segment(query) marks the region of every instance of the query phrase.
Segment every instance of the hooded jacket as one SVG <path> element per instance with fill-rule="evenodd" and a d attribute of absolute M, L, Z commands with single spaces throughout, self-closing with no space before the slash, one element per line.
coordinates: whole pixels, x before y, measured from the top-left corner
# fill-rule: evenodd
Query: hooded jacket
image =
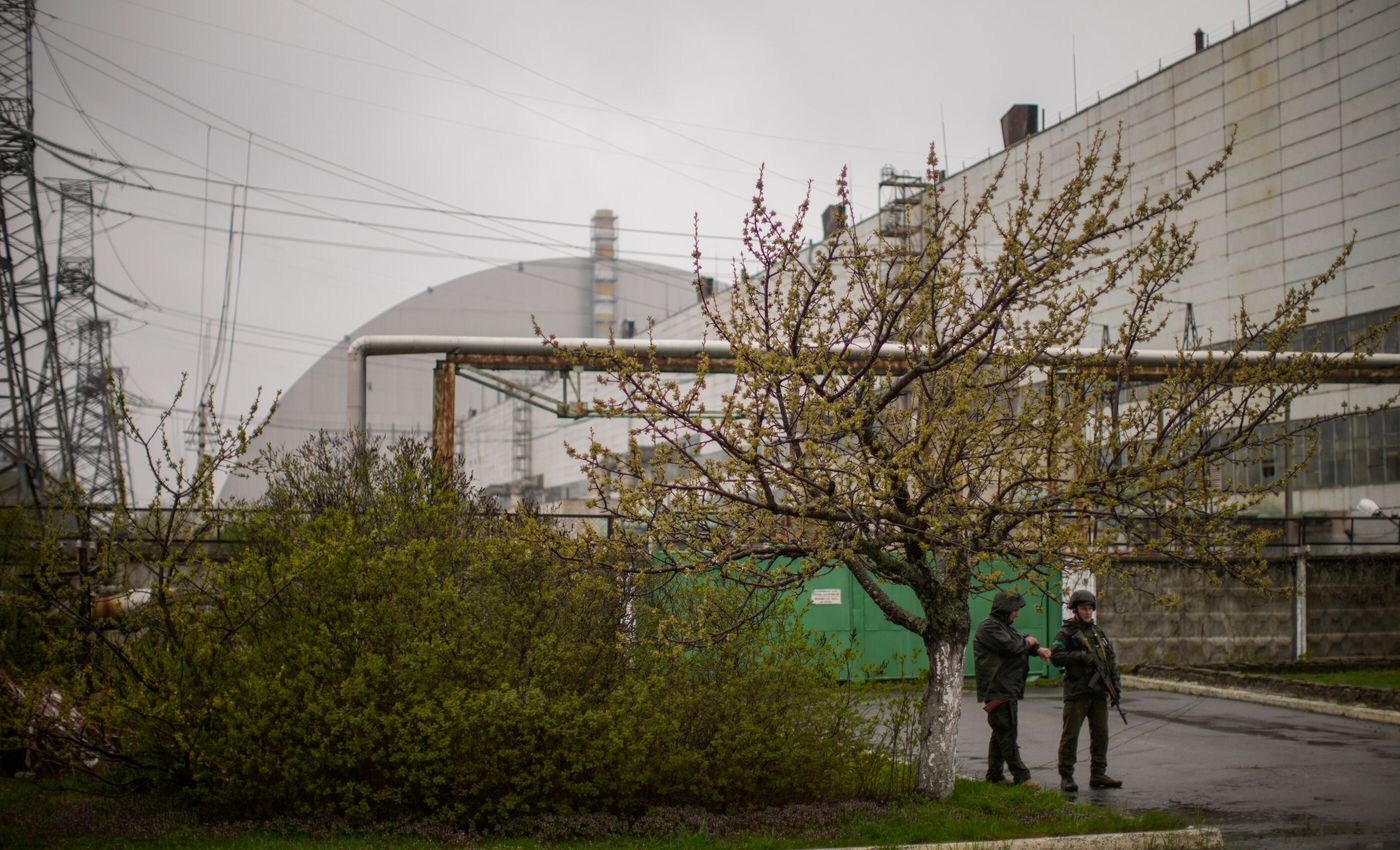
<path fill-rule="evenodd" d="M 1036 651 L 1027 641 L 1025 636 L 1011 625 L 1007 611 L 994 608 L 992 614 L 982 621 L 975 632 L 973 647 L 978 701 L 983 702 L 996 699 L 1022 699 L 1029 668 L 1029 656 Z"/>
<path fill-rule="evenodd" d="M 1112 682 L 1114 691 L 1121 694 L 1120 675 L 1113 647 L 1103 630 L 1094 623 L 1084 623 L 1075 616 L 1064 621 L 1051 646 L 1051 663 L 1064 670 L 1063 688 L 1065 700 L 1088 698 L 1109 698 L 1108 689 L 1098 672 L 1101 666 Z"/>

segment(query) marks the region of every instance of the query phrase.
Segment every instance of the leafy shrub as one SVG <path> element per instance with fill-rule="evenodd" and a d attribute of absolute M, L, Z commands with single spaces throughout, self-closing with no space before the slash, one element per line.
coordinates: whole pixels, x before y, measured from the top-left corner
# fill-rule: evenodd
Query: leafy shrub
<path fill-rule="evenodd" d="M 775 615 L 715 640 L 675 641 L 678 622 L 690 638 L 707 634 L 707 620 L 737 589 L 697 584 L 643 596 L 557 523 L 528 509 L 505 516 L 459 473 L 439 470 L 423 443 L 405 441 L 390 447 L 321 439 L 270 463 L 270 491 L 234 532 L 246 544 L 226 561 L 193 555 L 153 588 L 152 600 L 100 634 L 89 663 L 68 667 L 67 687 L 87 682 L 85 709 L 116 737 L 125 774 L 185 789 L 197 799 L 244 817 L 331 815 L 363 820 L 423 816 L 480 829 L 518 818 L 593 812 L 633 817 L 656 805 L 698 805 L 720 811 L 850 796 L 867 732 L 854 690 L 834 689 L 832 661 L 777 599 Z"/>

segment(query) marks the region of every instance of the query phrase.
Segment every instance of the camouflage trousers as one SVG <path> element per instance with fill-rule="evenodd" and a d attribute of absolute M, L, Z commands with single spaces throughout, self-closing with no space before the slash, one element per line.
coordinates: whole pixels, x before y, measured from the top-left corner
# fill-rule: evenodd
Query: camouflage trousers
<path fill-rule="evenodd" d="M 1104 697 L 1070 699 L 1064 702 L 1062 729 L 1058 753 L 1058 772 L 1063 777 L 1072 777 L 1075 769 L 1080 731 L 1087 718 L 1090 731 L 1090 761 L 1091 777 L 1106 774 L 1109 732 L 1108 715 L 1108 700 Z"/>

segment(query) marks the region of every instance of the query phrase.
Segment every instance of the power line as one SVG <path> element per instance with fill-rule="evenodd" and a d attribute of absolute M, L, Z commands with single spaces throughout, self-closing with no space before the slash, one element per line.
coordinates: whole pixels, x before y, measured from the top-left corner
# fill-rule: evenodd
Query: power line
<path fill-rule="evenodd" d="M 444 82 L 453 82 L 450 78 L 432 75 L 421 72 L 371 61 L 361 57 L 357 57 L 321 49 L 307 45 L 283 40 L 209 21 L 132 0 L 121 0 L 126 4 L 139 7 L 158 14 L 179 19 L 201 26 L 231 33 L 240 36 L 291 49 L 362 65 L 379 70 L 389 71 Z M 44 11 L 46 17 L 88 29 L 95 29 Z M 101 31 L 107 35 L 118 38 L 123 38 L 111 32 Z"/>
<path fill-rule="evenodd" d="M 423 243 L 424 249 L 410 249 L 357 242 L 324 239 L 263 231 L 246 231 L 246 237 L 267 240 L 373 252 L 410 255 L 444 259 L 463 259 L 481 263 L 488 266 L 507 265 L 518 261 L 510 258 L 488 258 Z M 226 228 L 114 207 L 106 203 L 93 205 L 96 211 L 113 213 L 134 220 L 141 220 L 209 232 L 226 232 Z M 504 237 L 491 237 L 474 234 L 463 234 L 397 225 L 372 225 L 367 223 L 341 220 L 345 223 L 381 229 L 428 233 L 453 237 L 531 244 L 543 247 L 555 247 L 574 248 L 562 243 L 541 243 Z M 669 252 L 633 251 L 637 255 L 675 258 L 690 256 Z M 38 183 L 51 191 L 56 191 L 56 187 L 42 180 Z M 237 209 L 239 205 L 233 204 L 232 208 Z"/>
<path fill-rule="evenodd" d="M 418 213 L 436 214 L 457 218 L 480 218 L 494 221 L 522 223 L 579 229 L 591 229 L 591 224 L 530 217 L 483 213 L 437 206 L 391 202 L 266 186 L 250 183 L 247 188 L 252 191 L 275 196 L 288 195 Z M 197 200 L 201 197 L 155 186 L 131 183 L 86 168 L 60 156 L 60 152 L 98 163 L 191 181 L 206 182 L 206 177 L 147 165 L 135 166 L 124 161 L 104 157 L 72 148 L 34 133 L 35 140 L 50 153 L 68 164 L 114 183 Z M 622 233 L 694 238 L 694 232 L 671 231 L 617 226 L 612 229 Z M 701 233 L 700 239 L 742 242 L 743 236 Z M 292 215 L 297 214 L 268 207 L 253 206 L 251 210 Z M 230 180 L 209 180 L 213 185 L 232 186 L 244 185 Z M 211 203 L 223 203 L 212 198 Z"/>
<path fill-rule="evenodd" d="M 389 65 L 359 57 L 280 39 L 160 8 L 132 0 L 120 0 L 129 5 L 136 6 L 157 14 L 182 20 L 193 24 L 282 47 L 372 68 L 438 82 L 457 82 L 451 77 Z M 635 114 L 641 120 L 806 145 L 908 156 L 924 156 L 926 151 L 891 148 L 855 143 L 776 134 L 710 123 Z M 506 95 L 573 109 L 618 113 L 622 111 L 610 106 L 598 106 L 560 100 L 516 91 L 500 90 Z M 41 13 L 54 20 L 95 31 L 99 30 L 48 12 Z M 100 31 L 105 35 L 167 52 L 174 51 L 123 37 L 107 31 Z M 204 57 L 177 54 L 198 61 L 205 61 Z M 630 110 L 622 114 L 635 115 Z"/>
<path fill-rule="evenodd" d="M 203 325 L 203 315 L 156 303 L 141 289 L 110 236 L 104 231 L 117 263 L 130 283 L 141 294 L 142 299 L 133 298 L 100 282 L 95 284 L 109 293 L 139 308 L 188 317 Z M 243 323 L 247 327 L 266 332 L 328 344 L 336 343 L 336 338 L 305 334 Z M 526 301 L 503 298 L 495 295 L 482 293 L 473 296 L 477 301 L 492 302 L 514 309 L 530 306 Z M 631 298 L 640 306 L 664 309 L 669 305 L 637 298 Z M 538 279 L 569 288 L 569 283 L 541 275 L 533 275 Z M 536 260 L 529 263 L 538 266 L 547 266 L 553 263 L 549 260 Z M 182 225 L 191 226 L 189 222 L 178 222 Z M 205 230 L 213 230 L 206 225 Z M 570 263 L 578 261 L 570 259 Z M 503 261 L 501 265 L 509 265 Z"/>
<path fill-rule="evenodd" d="M 297 212 L 265 207 L 251 207 L 213 199 L 210 203 L 238 208 L 251 209 L 271 214 L 359 226 L 382 232 L 407 232 L 455 238 L 475 239 L 582 251 L 579 247 L 556 241 L 544 242 L 507 237 L 460 233 L 453 231 L 376 222 L 358 221 L 339 216 Z M 409 251 L 399 248 L 292 236 L 287 234 L 245 231 L 245 236 L 288 242 L 433 257 L 466 259 L 492 266 L 498 261 L 444 249 L 439 252 Z M 215 232 L 206 222 L 198 224 L 192 222 L 117 208 L 105 204 L 93 206 L 95 210 L 126 216 L 130 220 L 142 220 Z M 113 180 L 122 185 L 192 200 L 202 200 L 195 195 Z M 688 254 L 637 250 L 630 253 L 640 256 L 650 256 L 674 259 L 691 258 Z M 657 278 L 642 267 L 619 258 L 618 263 L 634 271 L 644 269 L 640 276 L 668 284 L 672 282 Z M 80 167 L 50 149 L 50 154 L 66 163 Z M 56 188 L 45 181 L 38 182 L 53 192 Z M 522 262 L 506 258 L 502 263 Z M 548 278 L 540 278 L 554 284 L 561 283 Z M 102 231 L 111 242 L 107 227 Z"/>
<path fill-rule="evenodd" d="M 406 9 L 391 0 L 379 0 L 403 14 L 478 50 L 598 104 L 610 111 L 643 123 L 725 157 L 736 161 L 749 167 L 751 173 L 759 169 L 757 165 L 694 136 L 671 129 L 652 119 L 624 109 L 567 83 L 545 74 Z M 769 173 L 782 179 L 803 184 L 807 182 L 770 170 Z M 305 5 L 304 0 L 297 0 Z"/>
<path fill-rule="evenodd" d="M 267 137 L 260 136 L 259 148 L 355 184 L 402 199 L 405 195 L 429 200 L 439 204 L 443 203 L 423 194 L 391 183 Z M 70 44 L 164 93 L 247 134 L 251 131 L 191 101 L 60 34 L 54 34 Z M 80 58 L 58 48 L 53 49 L 58 52 L 127 88 L 162 105 L 199 124 L 232 136 L 232 132 L 216 127 Z M 459 253 L 440 250 L 433 251 L 407 250 L 400 253 L 443 258 L 457 257 L 485 263 L 486 261 Z M 664 282 L 648 273 L 644 266 L 633 265 L 634 270 L 641 276 Z M 529 230 L 510 224 L 504 226 L 542 238 L 546 238 Z M 421 245 L 428 244 L 401 236 L 407 241 Z M 343 245 L 339 247 L 362 247 L 356 244 Z M 655 254 L 659 256 L 674 257 L 670 254 Z M 270 142 L 277 147 L 271 147 L 265 142 Z"/>
<path fill-rule="evenodd" d="M 301 83 L 282 76 L 267 74 L 214 61 L 206 57 L 198 56 L 99 30 L 59 18 L 55 19 L 66 24 L 95 32 L 151 50 L 162 52 L 222 70 L 271 82 L 279 85 L 312 93 L 320 97 L 333 98 L 398 114 L 441 122 L 471 129 L 599 153 L 624 155 L 654 163 L 674 162 L 680 166 L 725 173 L 754 174 L 754 168 L 745 170 L 727 169 L 699 163 L 680 162 L 647 156 L 618 147 L 612 149 L 589 147 L 566 141 L 514 131 L 376 101 Z M 489 88 L 477 85 L 481 90 L 503 97 L 508 95 Z M 64 38 L 56 30 L 48 30 L 57 37 Z"/>
<path fill-rule="evenodd" d="M 104 136 L 83 107 L 62 71 L 54 60 L 42 28 L 35 26 L 34 30 L 38 34 L 40 42 L 49 56 L 50 65 L 61 86 L 68 97 L 72 107 L 78 114 L 94 137 L 109 151 L 116 160 L 120 161 L 122 158 L 115 148 Z M 110 179 L 111 175 L 104 175 L 104 179 Z M 139 172 L 132 171 L 139 176 Z"/>
<path fill-rule="evenodd" d="M 237 133 L 213 125 L 131 84 L 84 60 L 58 48 L 52 49 L 117 83 L 201 125 L 235 138 L 241 139 L 252 131 L 192 101 L 58 33 L 55 36 L 144 83 L 236 129 Z M 402 198 L 406 195 L 423 198 L 427 196 L 331 161 L 264 135 L 256 146 L 273 154 L 374 191 Z"/>
<path fill-rule="evenodd" d="M 216 127 L 200 119 L 184 110 L 174 106 L 158 97 L 155 97 L 147 92 L 142 91 L 124 80 L 120 80 L 103 70 L 91 64 L 80 59 L 65 51 L 57 51 L 63 55 L 78 62 L 119 83 L 128 88 L 131 88 L 144 96 L 149 97 L 167 107 L 199 123 L 205 127 L 207 132 L 211 133 L 215 130 L 233 135 L 228 131 L 220 127 Z M 309 157 L 315 160 L 326 163 L 342 172 L 348 171 L 380 185 L 390 185 L 381 180 L 364 175 L 351 169 L 346 169 L 342 166 L 337 165 L 324 160 L 320 157 L 297 150 L 296 152 L 303 157 Z M 177 221 L 168 219 L 161 219 L 160 217 L 117 210 L 118 213 L 126 216 L 126 221 L 129 221 L 139 217 L 148 220 L 159 220 L 172 225 L 190 227 L 190 222 Z M 203 112 L 209 113 L 219 120 L 234 126 L 238 126 L 233 122 L 229 121 L 214 113 L 175 94 L 164 88 L 157 85 L 156 88 L 186 103 L 191 103 L 191 105 Z M 346 221 L 345 217 L 326 214 L 324 218 L 372 228 L 380 226 L 384 229 L 394 228 L 398 226 L 390 225 L 382 225 L 372 222 L 360 222 Z M 444 250 L 439 250 L 432 252 L 444 257 L 465 258 L 480 262 L 487 263 L 492 262 L 485 258 L 475 257 L 459 252 Z M 481 218 L 488 220 L 498 220 L 505 225 L 507 217 L 501 217 L 494 219 L 461 210 L 443 210 L 443 214 Z M 351 247 L 360 248 L 365 246 L 359 243 L 350 244 L 344 243 L 334 243 L 327 240 L 297 239 L 285 240 L 304 242 L 315 244 L 329 244 L 338 247 Z M 88 50 L 80 45 L 75 46 L 107 62 L 147 84 L 152 82 L 139 75 L 132 74 L 129 70 L 123 68 L 115 63 L 112 63 L 92 51 Z M 269 147 L 265 144 L 259 144 L 258 147 L 270 150 L 277 155 L 291 158 L 306 165 L 311 165 L 318 168 L 314 163 L 308 163 L 305 159 L 301 159 L 291 156 L 284 151 Z M 244 239 L 249 235 L 259 238 L 275 238 L 276 234 L 248 234 L 245 230 Z M 114 227 L 119 226 L 126 222 L 121 222 L 116 225 L 111 225 L 103 231 L 108 238 L 109 244 L 111 240 L 110 232 Z M 451 233 L 449 234 L 433 234 L 436 235 L 442 235 L 461 236 L 466 235 L 475 236 L 478 238 L 491 238 L 489 237 L 482 237 L 476 234 L 469 234 Z M 268 209 L 267 212 L 286 215 L 294 214 L 289 211 Z M 120 167 L 126 167 L 127 163 L 122 162 L 119 156 L 117 159 L 109 162 Z M 143 188 L 163 192 L 170 191 L 165 189 L 152 186 L 142 187 Z M 658 252 L 649 252 L 659 256 L 675 257 L 678 255 L 672 254 L 666 254 Z M 245 192 L 250 191 L 249 182 L 245 180 L 242 184 L 245 188 Z M 543 278 L 551 283 L 555 284 L 566 285 L 561 282 L 547 278 Z M 400 193 L 409 192 L 400 187 L 392 187 Z M 207 232 L 209 229 L 207 226 L 193 225 Z M 359 183 L 369 189 L 369 184 L 359 181 L 354 181 Z M 226 181 L 231 186 L 241 185 L 232 181 Z M 572 250 L 583 250 L 570 246 L 562 246 Z M 247 214 L 247 205 L 245 200 L 244 205 L 244 214 Z M 570 226 L 580 226 L 570 223 L 558 223 Z M 357 201 L 360 203 L 375 203 L 371 201 Z M 424 246 L 428 243 L 423 243 L 416 240 L 412 240 Z M 539 220 L 532 221 L 526 220 L 530 223 L 540 223 Z M 408 193 L 420 197 L 425 197 L 416 193 Z M 384 188 L 377 188 L 376 191 L 383 192 Z M 345 179 L 343 174 L 337 174 L 340 178 Z M 230 207 L 234 206 L 234 202 L 230 201 Z M 301 215 L 311 217 L 309 214 L 303 213 Z M 183 177 L 188 179 L 189 175 L 181 175 Z M 134 187 L 138 184 L 126 184 Z M 635 266 L 637 264 L 630 263 L 626 264 Z M 438 246 L 427 246 L 431 248 L 435 248 Z M 668 235 L 680 235 L 678 234 L 665 234 Z M 89 155 L 83 155 L 86 159 Z M 402 250 L 396 253 L 404 253 Z M 419 253 L 431 253 L 425 251 Z M 274 141 L 275 144 L 281 144 Z M 324 167 L 320 170 L 326 170 Z M 71 40 L 67 40 L 72 44 Z M 193 196 L 189 196 L 193 200 Z"/>
<path fill-rule="evenodd" d="M 620 151 L 639 158 L 675 175 L 737 200 L 748 200 L 745 196 L 728 190 L 677 170 L 654 158 L 630 150 L 603 137 L 573 125 L 542 111 L 529 106 L 509 96 L 466 79 L 445 68 L 354 25 L 341 18 L 329 14 L 311 5 L 305 0 L 294 0 L 300 5 L 385 47 L 416 59 L 420 62 L 441 72 L 449 74 L 463 84 L 487 93 L 512 105 Z"/>

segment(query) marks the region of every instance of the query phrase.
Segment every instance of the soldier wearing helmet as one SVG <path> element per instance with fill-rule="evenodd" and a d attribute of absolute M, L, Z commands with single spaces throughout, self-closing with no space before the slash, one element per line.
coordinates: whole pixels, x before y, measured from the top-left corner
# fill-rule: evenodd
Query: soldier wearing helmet
<path fill-rule="evenodd" d="M 974 660 L 978 698 L 984 705 L 991 731 L 986 779 L 990 782 L 1038 787 L 1019 754 L 1017 703 L 1024 695 L 1024 688 L 1029 669 L 1029 655 L 1037 654 L 1048 660 L 1051 650 L 1039 646 L 1036 637 L 1018 632 L 1012 624 L 1025 604 L 1020 594 L 1002 591 L 994 598 L 990 615 L 978 626 L 973 640 Z M 1005 777 L 1004 768 L 1010 770 L 1012 778 Z"/>
<path fill-rule="evenodd" d="M 1108 713 L 1110 694 L 1121 694 L 1118 666 L 1112 645 L 1103 630 L 1095 623 L 1096 597 L 1088 589 L 1077 589 L 1065 604 L 1072 612 L 1052 643 L 1050 661 L 1064 670 L 1062 730 L 1058 753 L 1058 767 L 1062 790 L 1070 794 L 1078 790 L 1074 775 L 1079 735 L 1085 720 L 1089 721 L 1091 742 L 1090 753 L 1090 786 L 1096 788 L 1119 788 L 1123 783 L 1106 774 L 1109 730 Z"/>

